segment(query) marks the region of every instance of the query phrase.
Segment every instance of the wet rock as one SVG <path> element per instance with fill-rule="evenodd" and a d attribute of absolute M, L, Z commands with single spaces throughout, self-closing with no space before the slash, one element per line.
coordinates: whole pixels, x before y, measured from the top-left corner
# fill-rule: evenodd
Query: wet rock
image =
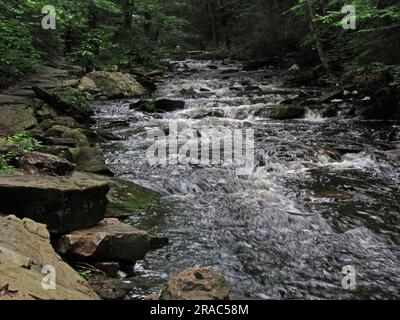
<path fill-rule="evenodd" d="M 319 103 L 323 103 L 327 102 L 343 97 L 343 90 L 341 89 L 335 91 L 329 92 L 322 96 L 316 101 Z"/>
<path fill-rule="evenodd" d="M 33 108 L 23 105 L 4 105 L 0 107 L 0 136 L 5 136 L 29 129 L 37 125 L 37 120 L 34 115 L 34 111 Z"/>
<path fill-rule="evenodd" d="M 157 90 L 157 85 L 152 81 L 146 78 L 142 77 L 137 77 L 136 80 L 139 83 L 146 89 L 150 91 L 151 92 L 153 92 Z"/>
<path fill-rule="evenodd" d="M 348 193 L 339 191 L 316 191 L 313 196 L 308 199 L 312 202 L 318 203 L 333 202 L 335 202 L 349 200 L 353 199 L 352 195 Z"/>
<path fill-rule="evenodd" d="M 338 110 L 336 106 L 328 106 L 323 110 L 322 115 L 325 119 L 326 118 L 336 117 L 337 115 Z"/>
<path fill-rule="evenodd" d="M 55 233 L 61 233 L 94 226 L 104 218 L 107 205 L 107 200 L 106 196 L 109 190 L 109 186 L 103 181 L 81 174 L 78 176 L 70 177 L 36 176 L 12 176 L 4 175 L 0 176 L 0 211 L 9 214 L 14 214 L 21 218 L 26 217 L 47 225 L 50 232 Z"/>
<path fill-rule="evenodd" d="M 185 101 L 165 99 L 160 99 L 155 101 L 147 100 L 141 100 L 135 103 L 130 105 L 130 109 L 135 109 L 139 111 L 143 111 L 151 113 L 154 112 L 170 112 L 182 109 L 184 109 L 185 105 Z"/>
<path fill-rule="evenodd" d="M 147 76 L 151 78 L 163 75 L 164 72 L 161 70 L 158 69 L 154 70 L 148 73 Z"/>
<path fill-rule="evenodd" d="M 168 282 L 160 297 L 160 300 L 229 300 L 230 289 L 224 277 L 220 274 L 215 272 L 209 268 L 194 267 L 184 271 L 171 278 Z"/>
<path fill-rule="evenodd" d="M 217 70 L 218 68 L 218 66 L 214 65 L 209 65 L 208 68 L 212 70 Z"/>
<path fill-rule="evenodd" d="M 118 273 L 120 269 L 120 265 L 119 262 L 96 262 L 98 263 L 93 263 L 93 266 L 103 272 L 108 276 L 116 278 L 117 276 L 118 278 Z"/>
<path fill-rule="evenodd" d="M 208 117 L 212 117 L 221 118 L 225 117 L 225 113 L 223 110 L 219 109 L 218 110 L 214 110 L 207 112 L 200 112 L 196 114 L 191 118 L 194 119 L 202 119 Z"/>
<path fill-rule="evenodd" d="M 160 195 L 156 192 L 128 181 L 114 178 L 111 178 L 106 180 L 110 187 L 110 191 L 107 196 L 109 201 L 109 203 L 106 214 L 107 217 L 114 217 L 119 218 L 133 215 L 148 209 L 160 199 Z"/>
<path fill-rule="evenodd" d="M 75 165 L 64 159 L 57 156 L 43 153 L 39 152 L 33 152 L 28 155 L 24 156 L 18 160 L 18 167 L 23 169 L 28 172 L 35 173 L 42 173 L 60 175 L 65 175 L 73 171 L 75 167 Z"/>
<path fill-rule="evenodd" d="M 94 82 L 98 91 L 109 99 L 115 99 L 133 97 L 140 96 L 144 95 L 145 91 L 142 85 L 135 80 L 131 75 L 125 73 L 115 72 L 98 71 L 94 71 L 86 75 L 86 76 Z"/>
<path fill-rule="evenodd" d="M 342 159 L 341 154 L 339 151 L 331 149 L 327 149 L 315 147 L 308 147 L 304 149 L 311 154 L 317 154 L 315 155 L 323 156 L 335 161 L 341 161 Z"/>
<path fill-rule="evenodd" d="M 129 292 L 129 291 L 133 290 L 132 285 L 133 284 L 127 283 L 120 279 L 109 279 L 102 277 L 96 277 L 95 279 L 91 279 L 90 282 L 92 287 L 100 297 L 104 300 L 123 300 Z"/>
<path fill-rule="evenodd" d="M 176 100 L 164 99 L 159 99 L 154 102 L 156 109 L 165 110 L 163 111 L 171 112 L 176 110 L 180 110 L 185 108 L 185 101 Z"/>
<path fill-rule="evenodd" d="M 285 120 L 302 118 L 303 117 L 305 113 L 305 109 L 303 107 L 289 106 L 280 106 L 273 108 L 273 109 L 270 114 L 270 118 L 280 120 Z"/>
<path fill-rule="evenodd" d="M 151 240 L 147 232 L 135 228 L 121 222 L 117 219 L 111 218 L 106 218 L 97 225 L 91 228 L 81 230 L 77 230 L 62 236 L 58 240 L 56 246 L 56 250 L 60 253 L 69 257 L 75 260 L 88 261 L 117 261 L 121 260 L 132 261 L 143 259 L 145 255 L 151 248 Z"/>
<path fill-rule="evenodd" d="M 50 236 L 45 226 L 28 219 L 21 220 L 14 216 L 0 217 L 0 286 L 8 285 L 8 291 L 0 295 L 0 299 L 13 300 L 98 300 L 99 298 L 86 281 L 74 270 L 64 262 L 55 252 L 50 243 Z M 41 286 L 44 275 L 42 272 L 45 266 L 50 267 L 54 267 L 56 271 L 56 290 L 46 290 Z"/>
<path fill-rule="evenodd" d="M 70 148 L 66 153 L 66 158 L 70 161 L 76 164 L 76 170 L 78 171 L 96 173 L 102 174 L 113 175 L 112 174 L 106 165 L 104 155 L 102 149 L 95 147 L 82 147 L 78 148 Z"/>

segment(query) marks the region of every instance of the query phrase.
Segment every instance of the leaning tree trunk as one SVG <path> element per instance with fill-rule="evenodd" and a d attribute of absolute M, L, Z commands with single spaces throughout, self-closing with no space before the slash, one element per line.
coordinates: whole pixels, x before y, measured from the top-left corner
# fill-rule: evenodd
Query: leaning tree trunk
<path fill-rule="evenodd" d="M 315 18 L 316 16 L 312 1 L 313 0 L 308 0 L 307 3 L 308 7 L 308 11 L 310 18 L 310 28 L 314 36 L 314 40 L 316 45 L 319 57 L 322 64 L 325 69 L 328 70 L 329 66 L 326 57 L 321 40 L 319 35 L 320 31 L 318 26 L 315 22 Z"/>

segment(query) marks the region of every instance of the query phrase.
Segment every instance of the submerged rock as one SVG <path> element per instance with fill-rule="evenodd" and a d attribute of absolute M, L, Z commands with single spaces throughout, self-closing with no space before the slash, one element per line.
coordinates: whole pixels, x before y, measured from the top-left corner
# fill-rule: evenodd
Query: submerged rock
<path fill-rule="evenodd" d="M 121 260 L 132 261 L 143 259 L 146 253 L 151 250 L 151 239 L 147 232 L 135 228 L 121 222 L 117 219 L 111 218 L 106 218 L 94 227 L 82 230 L 78 230 L 60 237 L 57 242 L 56 249 L 59 253 L 66 255 L 76 260 L 101 261 L 117 261 Z"/>
<path fill-rule="evenodd" d="M 47 225 L 50 232 L 55 233 L 60 233 L 69 232 L 73 230 L 91 227 L 95 225 L 104 218 L 108 201 L 106 197 L 110 187 L 104 181 L 95 179 L 80 173 L 79 177 L 23 176 L 0 175 L 0 211 L 9 214 L 14 214 L 21 218 L 26 217 Z"/>
<path fill-rule="evenodd" d="M 97 90 L 101 95 L 105 96 L 109 99 L 115 99 L 132 97 L 144 95 L 145 91 L 142 85 L 139 83 L 129 74 L 117 72 L 94 71 L 86 75 L 87 78 L 91 79 L 94 83 Z M 93 83 L 91 82 L 88 88 L 89 92 L 94 90 Z M 85 80 L 85 83 L 88 83 L 88 80 Z M 82 86 L 82 80 L 81 83 Z"/>
<path fill-rule="evenodd" d="M 21 220 L 14 216 L 0 217 L 0 287 L 7 287 L 7 290 L 1 290 L 0 300 L 97 300 L 99 298 L 86 281 L 75 271 L 63 261 L 58 254 L 56 254 L 50 243 L 50 236 L 45 226 L 28 219 Z M 44 270 L 51 270 L 52 267 L 55 271 L 55 290 L 47 290 L 42 286 L 42 282 L 48 271 L 43 273 Z"/>
<path fill-rule="evenodd" d="M 171 278 L 168 282 L 160 297 L 160 300 L 229 300 L 230 289 L 224 277 L 218 273 L 209 268 L 201 267 L 193 267 L 182 272 Z"/>
<path fill-rule="evenodd" d="M 270 116 L 270 118 L 280 120 L 285 120 L 301 118 L 303 117 L 305 113 L 305 109 L 303 107 L 287 106 L 278 106 L 280 107 L 276 107 L 271 111 Z"/>

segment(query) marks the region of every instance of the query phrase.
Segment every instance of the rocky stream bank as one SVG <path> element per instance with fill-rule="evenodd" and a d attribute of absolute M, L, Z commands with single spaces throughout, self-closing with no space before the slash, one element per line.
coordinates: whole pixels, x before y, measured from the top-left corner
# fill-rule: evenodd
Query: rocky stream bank
<path fill-rule="evenodd" d="M 163 195 L 184 195 L 187 206 L 194 211 L 181 208 L 191 215 L 200 212 L 199 221 L 203 223 L 208 212 L 225 213 L 241 194 L 250 193 L 240 203 L 247 201 L 252 213 L 273 210 L 257 220 L 262 224 L 265 218 L 280 212 L 279 221 L 288 214 L 290 223 L 296 224 L 303 216 L 283 207 L 286 203 L 273 193 L 262 178 L 274 174 L 289 161 L 287 172 L 299 170 L 312 171 L 321 161 L 324 165 L 346 163 L 345 155 L 362 153 L 355 143 L 336 148 L 311 146 L 289 146 L 285 144 L 277 153 L 277 164 L 273 166 L 267 149 L 264 158 L 257 159 L 254 179 L 259 190 L 248 189 L 247 182 L 233 178 L 230 186 L 224 186 L 224 181 L 231 178 L 229 174 L 213 168 L 206 168 L 204 175 L 188 184 L 166 171 L 155 175 L 164 189 L 147 187 L 114 177 L 114 170 L 119 165 L 110 166 L 101 146 L 117 143 L 135 119 L 148 122 L 151 126 L 160 119 L 173 117 L 199 125 L 221 122 L 225 125 L 257 125 L 260 132 L 271 129 L 283 130 L 283 136 L 291 134 L 291 126 L 301 133 L 308 125 L 291 121 L 299 119 L 338 119 L 383 120 L 400 118 L 398 92 L 389 92 L 383 88 L 340 85 L 330 79 L 324 80 L 313 73 L 302 71 L 296 66 L 281 68 L 279 61 L 255 61 L 244 64 L 231 61 L 205 61 L 197 65 L 189 60 L 171 64 L 170 73 L 156 70 L 146 75 L 113 71 L 95 71 L 83 76 L 79 67 L 64 63 L 41 67 L 37 73 L 7 89 L 0 96 L 0 154 L 8 159 L 14 170 L 0 174 L 0 299 L 123 299 L 135 286 L 128 278 L 134 275 L 136 262 L 167 248 L 170 241 L 157 233 L 141 230 L 132 224 L 137 214 L 153 206 L 163 207 Z M 229 299 L 230 290 L 224 277 L 209 268 L 194 267 L 178 273 L 170 279 L 161 293 L 147 299 Z M 309 197 L 312 203 L 340 203 L 353 200 L 349 193 L 324 189 Z M 123 114 L 97 124 L 93 106 L 100 107 L 107 105 L 123 110 L 133 118 L 128 118 Z M 42 285 L 43 271 L 48 265 L 56 269 L 56 290 L 45 290 Z M 22 132 L 40 143 L 26 153 L 17 140 L 9 138 Z M 388 161 L 396 161 L 400 158 L 396 150 L 388 147 L 378 154 Z M 227 265 L 231 275 L 242 268 L 230 270 L 232 253 L 224 255 L 224 248 L 218 247 L 217 259 L 229 258 Z M 169 82 L 175 91 L 153 95 L 159 83 Z M 245 279 L 250 275 L 256 288 L 268 282 L 253 280 L 253 273 L 246 270 L 239 275 Z M 134 163 L 130 160 L 124 165 L 146 170 L 156 170 L 141 163 Z M 217 233 L 231 238 L 229 223 L 223 218 L 224 228 Z M 259 236 L 247 239 L 252 230 L 245 232 L 246 238 L 236 244 L 250 243 Z M 224 195 L 217 204 L 210 190 L 220 188 L 217 196 Z M 287 249 L 274 238 L 272 242 L 279 251 Z M 228 250 L 234 241 L 218 241 Z M 395 141 L 399 136 L 398 129 L 388 133 Z M 266 132 L 263 139 L 274 137 L 276 132 Z M 218 186 L 208 186 L 211 174 Z M 126 163 L 121 152 L 115 162 Z M 302 160 L 292 169 L 290 160 Z M 204 197 L 203 202 L 195 203 L 199 193 Z M 259 241 L 273 237 L 274 230 Z M 235 228 L 231 235 L 243 235 Z M 244 268 L 251 269 L 251 264 L 244 263 Z M 207 223 L 205 232 L 213 230 Z M 232 204 L 224 203 L 232 196 Z M 216 252 L 206 244 L 207 251 Z M 204 262 L 200 259 L 191 265 Z M 288 154 L 295 147 L 296 153 Z M 201 167 L 198 174 L 204 174 Z"/>
<path fill-rule="evenodd" d="M 42 66 L 35 74 L 5 90 L 0 95 L 0 153 L 4 162 L 7 158 L 7 168 L 0 175 L 0 299 L 33 299 L 42 300 L 65 299 L 123 299 L 133 286 L 125 277 L 134 275 L 135 262 L 144 258 L 147 253 L 169 244 L 169 240 L 125 224 L 121 220 L 145 209 L 160 201 L 160 196 L 156 191 L 113 177 L 113 173 L 107 168 L 103 152 L 97 145 L 113 136 L 111 132 L 102 132 L 91 127 L 95 123 L 91 106 L 95 101 L 139 97 L 151 94 L 144 86 L 154 85 L 151 78 L 157 76 L 157 72 L 150 74 L 147 80 L 143 75 L 138 81 L 128 73 L 101 71 L 95 71 L 83 76 L 79 67 L 58 61 L 56 66 Z M 198 286 L 205 285 L 196 296 L 202 297 L 202 291 L 207 291 L 205 298 L 219 298 L 212 284 L 215 276 L 224 293 L 222 297 L 227 299 L 229 290 L 219 275 L 208 269 L 197 269 L 184 275 L 183 284 L 197 281 Z M 11 137 L 34 138 L 36 148 L 26 151 L 18 140 Z M 45 278 L 52 269 L 56 286 L 49 288 L 43 282 Z M 165 296 L 179 299 L 181 293 L 171 290 Z"/>

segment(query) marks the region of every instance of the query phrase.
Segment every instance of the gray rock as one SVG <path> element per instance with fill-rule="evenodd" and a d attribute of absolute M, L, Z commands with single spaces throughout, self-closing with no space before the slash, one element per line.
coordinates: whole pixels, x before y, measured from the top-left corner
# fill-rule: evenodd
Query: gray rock
<path fill-rule="evenodd" d="M 72 177 L 32 176 L 16 176 L 0 175 L 0 211 L 7 214 L 14 214 L 22 218 L 26 217 L 47 225 L 50 232 L 55 233 L 63 233 L 94 226 L 104 218 L 108 201 L 106 196 L 109 190 L 109 186 L 103 181 L 94 179 L 83 174 L 77 174 Z"/>

